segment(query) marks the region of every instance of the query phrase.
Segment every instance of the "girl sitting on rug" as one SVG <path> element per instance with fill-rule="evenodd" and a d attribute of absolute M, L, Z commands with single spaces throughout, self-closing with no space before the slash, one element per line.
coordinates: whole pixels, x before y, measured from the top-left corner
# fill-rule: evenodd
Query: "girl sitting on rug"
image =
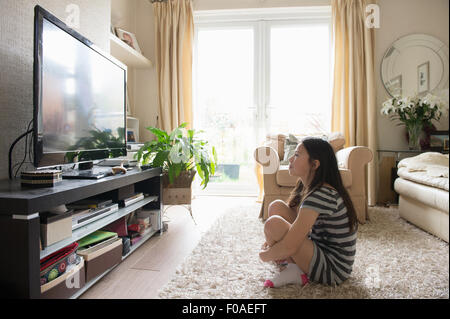
<path fill-rule="evenodd" d="M 259 255 L 263 262 L 274 261 L 279 264 L 288 264 L 285 268 L 273 278 L 265 281 L 264 286 L 269 287 L 277 287 L 292 283 L 305 284 L 310 280 L 314 282 L 331 285 L 339 285 L 351 275 L 356 249 L 357 216 L 351 200 L 342 182 L 334 152 L 330 144 L 319 138 L 306 138 L 298 145 L 295 153 L 289 160 L 289 175 L 300 177 L 287 202 L 277 200 L 270 204 L 268 209 L 269 217 L 264 224 L 264 231 L 266 240 Z"/>

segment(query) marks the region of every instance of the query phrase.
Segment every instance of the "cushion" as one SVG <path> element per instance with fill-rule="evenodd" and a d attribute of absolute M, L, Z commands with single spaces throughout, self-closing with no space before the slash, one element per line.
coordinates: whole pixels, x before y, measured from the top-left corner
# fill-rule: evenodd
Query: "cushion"
<path fill-rule="evenodd" d="M 398 175 L 404 179 L 445 190 L 449 191 L 449 158 L 448 154 L 443 154 L 435 152 L 427 152 L 419 155 L 401 160 L 398 164 Z"/>
<path fill-rule="evenodd" d="M 335 153 L 344 147 L 345 141 L 345 137 L 339 132 L 332 132 L 334 133 L 330 133 L 327 135 L 327 139 L 330 144 L 332 147 Z"/>
<path fill-rule="evenodd" d="M 293 135 L 291 134 L 289 134 L 285 141 L 284 152 L 284 156 L 282 161 L 280 161 L 280 164 L 283 165 L 289 165 L 289 158 L 290 158 L 294 155 L 296 147 L 300 141 Z"/>

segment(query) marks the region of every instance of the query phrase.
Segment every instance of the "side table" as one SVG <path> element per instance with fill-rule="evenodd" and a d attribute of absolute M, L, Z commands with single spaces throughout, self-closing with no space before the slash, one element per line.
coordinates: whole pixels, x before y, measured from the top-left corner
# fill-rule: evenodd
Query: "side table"
<path fill-rule="evenodd" d="M 390 149 L 381 149 L 377 150 L 379 166 L 379 188 L 377 202 L 384 205 L 398 205 L 398 195 L 394 189 L 394 183 L 396 178 L 398 177 L 397 172 L 397 167 L 398 163 L 401 159 L 418 155 L 422 153 L 427 152 L 427 150 L 412 150 Z M 387 156 L 382 158 L 382 153 L 389 153 L 393 155 Z"/>

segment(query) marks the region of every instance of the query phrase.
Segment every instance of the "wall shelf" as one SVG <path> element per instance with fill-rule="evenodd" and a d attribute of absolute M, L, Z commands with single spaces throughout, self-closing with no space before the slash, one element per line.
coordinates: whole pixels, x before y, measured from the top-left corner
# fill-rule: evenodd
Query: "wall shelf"
<path fill-rule="evenodd" d="M 153 66 L 152 62 L 140 53 L 135 50 L 129 46 L 112 33 L 110 33 L 110 54 L 123 63 L 130 67 L 139 69 L 144 68 L 149 68 Z"/>

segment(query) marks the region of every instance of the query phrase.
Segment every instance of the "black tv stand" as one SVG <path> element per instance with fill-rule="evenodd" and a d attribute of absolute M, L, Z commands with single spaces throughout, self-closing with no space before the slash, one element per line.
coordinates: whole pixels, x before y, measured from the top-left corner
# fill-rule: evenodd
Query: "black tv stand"
<path fill-rule="evenodd" d="M 143 171 L 137 168 L 126 173 L 95 180 L 64 180 L 56 186 L 36 189 L 22 187 L 19 179 L 13 180 L 0 180 L 0 236 L 2 260 L 0 264 L 0 297 L 17 298 L 41 298 L 40 277 L 40 259 L 77 240 L 101 228 L 141 207 L 148 209 L 155 209 L 161 211 L 162 186 L 161 179 L 162 173 L 161 168 L 153 168 Z M 120 209 L 116 212 L 92 223 L 74 230 L 71 237 L 40 250 L 40 213 L 58 206 L 95 196 L 108 196 L 112 193 L 119 192 L 123 189 L 133 186 L 135 192 L 141 192 L 147 195 L 145 199 Z M 74 299 L 91 286 L 97 279 L 93 279 L 72 295 Z M 150 232 L 140 243 L 153 236 L 154 232 Z M 159 218 L 158 232 L 162 230 L 161 218 Z M 134 251 L 133 246 L 130 254 Z"/>

